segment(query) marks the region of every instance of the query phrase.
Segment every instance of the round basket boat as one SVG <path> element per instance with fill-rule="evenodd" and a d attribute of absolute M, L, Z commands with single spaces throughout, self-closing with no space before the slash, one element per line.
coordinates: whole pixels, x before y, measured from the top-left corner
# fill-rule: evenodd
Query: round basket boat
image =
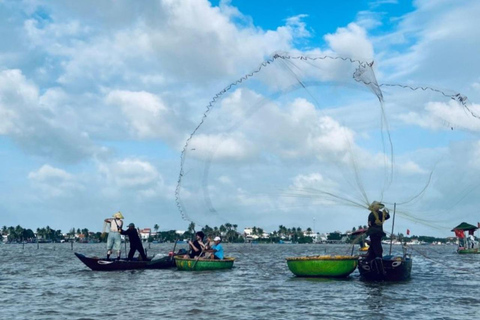
<path fill-rule="evenodd" d="M 226 257 L 220 260 L 216 259 L 192 259 L 180 257 L 175 257 L 175 263 L 178 270 L 185 271 L 202 271 L 209 270 L 232 269 L 235 259 L 231 257 Z"/>
<path fill-rule="evenodd" d="M 296 257 L 286 258 L 288 266 L 291 272 L 300 277 L 346 277 L 352 273 L 356 269 L 358 262 L 358 256 L 306 256 L 304 257 Z"/>

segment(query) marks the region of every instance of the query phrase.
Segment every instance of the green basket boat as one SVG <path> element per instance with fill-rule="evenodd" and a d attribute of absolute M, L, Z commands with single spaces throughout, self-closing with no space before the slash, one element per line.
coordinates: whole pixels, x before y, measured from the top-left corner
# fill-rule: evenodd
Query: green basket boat
<path fill-rule="evenodd" d="M 457 253 L 462 254 L 480 254 L 480 252 L 478 248 L 461 248 L 463 249 L 459 249 L 458 248 Z"/>
<path fill-rule="evenodd" d="M 288 266 L 291 272 L 300 277 L 346 277 L 352 273 L 356 268 L 358 264 L 358 256 L 306 256 L 304 257 L 296 257 L 286 258 Z"/>
<path fill-rule="evenodd" d="M 232 269 L 235 259 L 231 257 L 226 257 L 222 260 L 212 259 L 199 259 L 199 260 L 187 258 L 179 257 L 175 257 L 175 262 L 178 270 L 187 271 L 200 271 L 211 270 Z"/>

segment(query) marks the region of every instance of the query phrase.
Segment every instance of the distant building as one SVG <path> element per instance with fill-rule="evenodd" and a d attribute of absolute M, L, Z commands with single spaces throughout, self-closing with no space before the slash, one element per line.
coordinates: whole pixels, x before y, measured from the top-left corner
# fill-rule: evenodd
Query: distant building
<path fill-rule="evenodd" d="M 150 237 L 152 233 L 151 230 L 151 228 L 143 228 L 145 229 L 140 229 L 140 236 L 142 240 L 148 240 L 149 236 Z"/>
<path fill-rule="evenodd" d="M 253 228 L 244 228 L 244 238 L 246 242 L 250 242 L 259 238 L 258 235 L 254 235 L 253 232 Z"/>

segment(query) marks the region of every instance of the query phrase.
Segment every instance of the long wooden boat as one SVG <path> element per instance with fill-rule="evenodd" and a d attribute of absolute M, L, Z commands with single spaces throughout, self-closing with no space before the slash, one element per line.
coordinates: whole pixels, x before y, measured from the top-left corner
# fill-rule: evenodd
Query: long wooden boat
<path fill-rule="evenodd" d="M 377 259 L 369 260 L 365 257 L 360 257 L 358 261 L 358 269 L 363 280 L 372 281 L 404 281 L 409 279 L 411 275 L 412 263 L 412 258 L 407 254 L 402 257 L 389 255 Z"/>
<path fill-rule="evenodd" d="M 124 259 L 116 260 L 108 260 L 103 258 L 93 257 L 86 257 L 85 255 L 78 253 L 74 254 L 88 267 L 92 270 L 97 271 L 116 271 L 123 270 L 146 269 L 164 269 L 171 268 L 175 267 L 174 256 L 167 256 L 156 259 L 150 259 L 146 261 L 136 260 L 128 260 Z"/>
<path fill-rule="evenodd" d="M 294 257 L 286 258 L 288 267 L 293 274 L 300 277 L 347 277 L 356 269 L 358 262 L 358 256 L 314 256 Z"/>
<path fill-rule="evenodd" d="M 211 270 L 232 269 L 235 259 L 231 257 L 226 257 L 223 259 L 196 259 L 185 258 L 181 256 L 175 256 L 175 263 L 178 269 L 182 271 L 200 271 Z"/>

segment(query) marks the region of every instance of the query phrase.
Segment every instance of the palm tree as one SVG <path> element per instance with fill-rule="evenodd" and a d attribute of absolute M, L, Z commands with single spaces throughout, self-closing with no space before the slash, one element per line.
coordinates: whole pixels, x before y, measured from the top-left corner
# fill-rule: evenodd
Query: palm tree
<path fill-rule="evenodd" d="M 159 226 L 160 225 L 156 224 L 154 225 L 155 235 L 156 233 L 156 238 L 158 241 L 158 234 Z"/>
<path fill-rule="evenodd" d="M 191 222 L 188 227 L 188 232 L 192 234 L 194 233 L 195 229 L 195 223 L 193 222 Z"/>
<path fill-rule="evenodd" d="M 219 228 L 220 232 L 223 234 L 224 234 L 228 231 L 226 230 L 230 231 L 230 228 L 225 227 L 227 226 L 221 225 Z"/>

